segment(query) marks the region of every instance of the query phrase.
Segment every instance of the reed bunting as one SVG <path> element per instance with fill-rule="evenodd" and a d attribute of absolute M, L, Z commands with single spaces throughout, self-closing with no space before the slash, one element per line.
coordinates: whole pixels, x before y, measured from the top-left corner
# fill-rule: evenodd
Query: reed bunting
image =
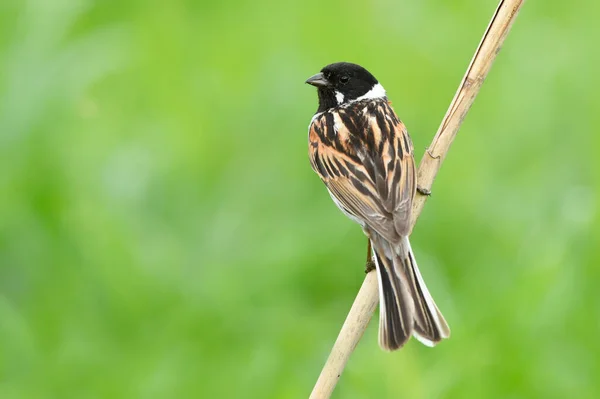
<path fill-rule="evenodd" d="M 416 171 L 412 143 L 404 125 L 393 110 L 383 87 L 372 74 L 359 65 L 342 62 L 329 65 L 305 82 L 318 88 L 319 106 L 309 125 L 309 153 L 311 166 L 325 184 L 333 201 L 347 217 L 361 225 L 370 242 L 377 271 L 380 301 L 379 343 L 384 350 L 395 350 L 403 346 L 412 334 L 425 345 L 432 346 L 450 335 L 450 329 L 431 296 L 418 269 L 409 241 L 412 202 L 417 190 Z"/>

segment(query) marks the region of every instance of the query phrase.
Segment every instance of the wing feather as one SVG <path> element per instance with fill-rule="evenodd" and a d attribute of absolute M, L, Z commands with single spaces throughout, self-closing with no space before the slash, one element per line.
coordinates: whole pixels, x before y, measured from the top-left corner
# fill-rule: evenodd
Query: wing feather
<path fill-rule="evenodd" d="M 391 242 L 398 242 L 401 237 L 409 234 L 412 203 L 416 189 L 416 172 L 412 144 L 404 126 L 386 100 L 376 100 L 365 102 L 358 102 L 348 107 L 334 109 L 314 118 L 309 130 L 309 154 L 312 167 L 322 179 L 339 208 L 354 220 L 371 228 Z"/>

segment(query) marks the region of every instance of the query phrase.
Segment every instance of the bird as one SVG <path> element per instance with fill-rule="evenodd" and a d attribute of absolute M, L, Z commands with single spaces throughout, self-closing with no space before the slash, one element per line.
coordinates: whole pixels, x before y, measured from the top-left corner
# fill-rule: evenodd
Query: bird
<path fill-rule="evenodd" d="M 333 201 L 346 216 L 361 226 L 370 243 L 377 274 L 380 310 L 378 342 L 382 350 L 391 351 L 401 348 L 412 336 L 427 346 L 433 346 L 450 336 L 450 328 L 428 290 L 416 262 L 409 240 L 412 205 L 417 189 L 417 177 L 412 142 L 405 127 L 391 106 L 384 88 L 372 74 L 360 65 L 346 62 L 338 62 L 326 66 L 318 73 L 306 80 L 306 83 L 316 87 L 318 95 L 318 108 L 309 125 L 308 140 L 310 164 L 325 185 Z"/>

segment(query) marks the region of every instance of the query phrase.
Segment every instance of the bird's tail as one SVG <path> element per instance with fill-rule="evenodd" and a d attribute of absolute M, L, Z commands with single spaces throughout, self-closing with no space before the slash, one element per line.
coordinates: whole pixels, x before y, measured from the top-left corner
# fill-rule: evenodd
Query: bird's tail
<path fill-rule="evenodd" d="M 407 342 L 411 335 L 415 336 L 419 341 L 428 346 L 433 346 L 443 339 L 450 337 L 450 330 L 444 318 L 432 298 L 426 286 L 420 273 L 412 251 L 408 237 L 403 237 L 399 246 L 393 246 L 380 236 L 375 233 L 371 238 L 372 246 L 377 267 L 380 298 L 380 311 L 379 344 L 385 350 L 393 351 L 400 348 Z"/>

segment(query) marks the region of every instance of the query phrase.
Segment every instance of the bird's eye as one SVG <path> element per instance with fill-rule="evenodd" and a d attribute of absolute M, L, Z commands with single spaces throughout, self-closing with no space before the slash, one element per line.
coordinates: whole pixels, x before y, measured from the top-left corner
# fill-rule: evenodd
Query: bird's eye
<path fill-rule="evenodd" d="M 349 80 L 349 76 L 345 75 L 344 75 L 339 78 L 339 82 L 342 84 L 346 84 Z"/>

